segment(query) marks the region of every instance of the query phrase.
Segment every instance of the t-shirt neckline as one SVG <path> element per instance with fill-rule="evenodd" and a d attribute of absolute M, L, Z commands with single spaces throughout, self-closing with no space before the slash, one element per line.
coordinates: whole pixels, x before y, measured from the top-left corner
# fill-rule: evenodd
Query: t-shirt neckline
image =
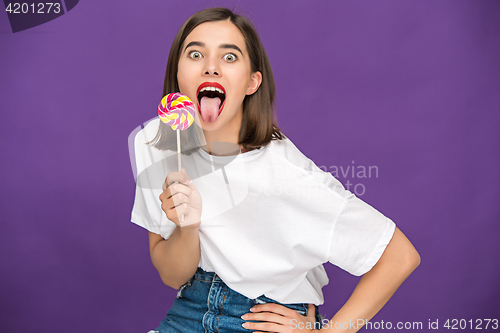
<path fill-rule="evenodd" d="M 202 158 L 210 162 L 221 164 L 226 164 L 232 161 L 243 161 L 243 160 L 247 161 L 251 159 L 257 158 L 258 156 L 262 154 L 269 144 L 267 145 L 244 153 L 240 153 L 236 155 L 229 155 L 225 156 L 211 155 L 202 148 L 200 147 L 198 151 Z"/>

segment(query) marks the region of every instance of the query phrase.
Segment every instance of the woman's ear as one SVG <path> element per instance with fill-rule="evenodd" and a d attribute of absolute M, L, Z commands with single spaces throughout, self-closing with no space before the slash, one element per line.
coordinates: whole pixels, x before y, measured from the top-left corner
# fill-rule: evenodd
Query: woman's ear
<path fill-rule="evenodd" d="M 257 91 L 260 86 L 262 82 L 262 76 L 261 72 L 257 71 L 252 74 L 249 86 L 248 87 L 246 93 L 246 95 L 251 95 Z"/>

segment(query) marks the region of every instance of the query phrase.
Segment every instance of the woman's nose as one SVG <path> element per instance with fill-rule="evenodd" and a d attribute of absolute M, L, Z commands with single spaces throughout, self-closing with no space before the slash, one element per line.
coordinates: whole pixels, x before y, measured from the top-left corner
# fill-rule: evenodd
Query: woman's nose
<path fill-rule="evenodd" d="M 220 76 L 220 70 L 217 65 L 217 62 L 214 60 L 209 60 L 211 61 L 207 61 L 205 70 L 204 68 L 204 74 L 210 76 Z"/>

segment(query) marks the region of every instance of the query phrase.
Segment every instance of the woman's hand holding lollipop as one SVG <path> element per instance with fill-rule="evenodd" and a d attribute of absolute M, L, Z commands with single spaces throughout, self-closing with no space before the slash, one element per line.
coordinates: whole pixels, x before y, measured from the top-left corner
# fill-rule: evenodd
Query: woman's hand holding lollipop
<path fill-rule="evenodd" d="M 202 204 L 201 195 L 189 178 L 184 168 L 182 168 L 181 172 L 170 172 L 167 177 L 163 186 L 163 191 L 159 198 L 161 202 L 161 209 L 165 212 L 168 219 L 180 227 L 184 227 L 189 225 L 198 226 L 201 220 Z"/>

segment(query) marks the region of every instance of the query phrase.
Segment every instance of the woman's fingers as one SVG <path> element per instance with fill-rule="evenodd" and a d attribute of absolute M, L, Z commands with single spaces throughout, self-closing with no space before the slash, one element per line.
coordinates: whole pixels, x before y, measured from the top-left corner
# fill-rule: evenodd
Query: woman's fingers
<path fill-rule="evenodd" d="M 162 187 L 163 190 L 159 197 L 161 204 L 161 208 L 165 213 L 168 219 L 181 227 L 201 222 L 201 213 L 202 203 L 200 194 L 184 169 L 180 172 L 173 172 L 169 173 Z"/>
<path fill-rule="evenodd" d="M 190 195 L 192 191 L 191 187 L 185 184 L 181 183 L 173 183 L 173 184 L 167 187 L 163 192 L 165 193 L 164 198 L 165 199 L 169 199 L 180 193 L 185 195 L 188 196 Z M 160 200 L 162 200 L 161 197 Z"/>
<path fill-rule="evenodd" d="M 278 314 L 282 316 L 291 317 L 295 317 L 299 314 L 294 310 L 284 306 L 280 304 L 272 303 L 265 303 L 263 304 L 258 304 L 253 306 L 252 309 L 252 313 L 267 312 Z"/>
<path fill-rule="evenodd" d="M 271 303 L 267 303 L 253 306 L 250 314 L 249 312 L 241 317 L 246 321 L 243 327 L 254 332 L 281 332 L 285 333 L 294 332 L 307 332 L 309 333 L 318 331 L 312 328 L 315 324 L 315 310 L 314 305 L 308 307 L 308 316 L 301 315 L 294 310 L 279 304 Z"/>
<path fill-rule="evenodd" d="M 162 201 L 161 206 L 162 210 L 166 212 L 166 211 L 174 208 L 180 205 L 185 203 L 189 205 L 190 203 L 190 197 L 181 192 L 177 193 L 173 196 L 167 199 L 163 199 L 163 201 L 160 197 L 161 203 Z"/>
<path fill-rule="evenodd" d="M 290 324 L 290 318 L 285 316 L 280 315 L 275 313 L 265 312 L 260 312 L 262 313 L 257 313 L 251 314 L 250 317 L 246 317 L 252 319 L 246 319 L 249 320 L 263 322 L 269 323 L 273 323 L 282 325 L 286 325 Z"/>
<path fill-rule="evenodd" d="M 191 208 L 187 203 L 182 203 L 182 204 L 167 210 L 166 213 L 168 219 L 172 221 L 177 222 L 176 224 L 178 224 L 181 216 L 185 216 L 186 215 L 190 212 Z"/>
<path fill-rule="evenodd" d="M 170 172 L 167 176 L 164 186 L 167 187 L 176 182 L 181 183 L 190 184 L 191 180 L 186 173 L 184 168 L 183 167 L 181 172 Z"/>

